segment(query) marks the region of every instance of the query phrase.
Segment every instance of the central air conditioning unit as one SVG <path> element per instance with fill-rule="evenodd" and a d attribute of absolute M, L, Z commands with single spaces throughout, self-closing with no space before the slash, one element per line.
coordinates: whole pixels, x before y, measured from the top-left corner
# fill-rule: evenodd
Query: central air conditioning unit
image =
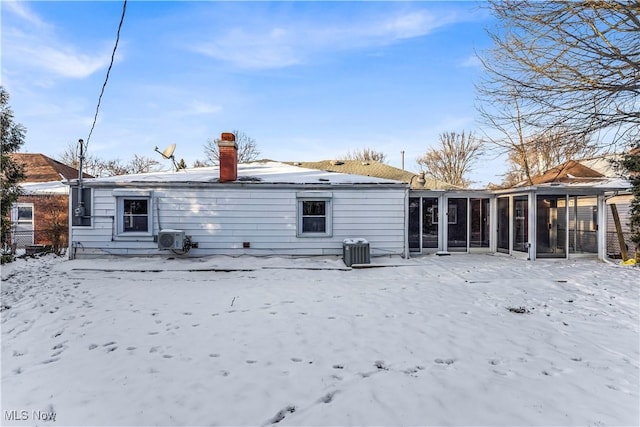
<path fill-rule="evenodd" d="M 183 250 L 185 245 L 185 232 L 181 230 L 161 230 L 158 235 L 158 249 L 165 250 Z"/>

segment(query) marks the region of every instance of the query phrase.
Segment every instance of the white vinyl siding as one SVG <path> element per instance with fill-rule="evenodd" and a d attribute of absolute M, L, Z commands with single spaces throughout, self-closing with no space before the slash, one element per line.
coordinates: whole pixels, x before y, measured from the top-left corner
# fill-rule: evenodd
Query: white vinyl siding
<path fill-rule="evenodd" d="M 337 189 L 330 192 L 330 221 L 331 235 L 318 239 L 298 236 L 298 214 L 300 195 L 295 189 L 240 189 L 228 188 L 176 189 L 154 188 L 149 206 L 151 214 L 151 234 L 155 236 L 161 228 L 184 230 L 199 246 L 190 251 L 193 255 L 225 254 L 338 255 L 342 254 L 342 241 L 347 238 L 366 238 L 370 243 L 372 255 L 402 254 L 404 249 L 404 188 Z M 93 229 L 73 229 L 72 243 L 77 242 L 76 257 L 106 254 L 142 255 L 161 254 L 156 243 L 147 238 L 120 240 L 114 223 L 117 219 L 116 200 L 111 189 L 95 188 L 94 193 L 95 225 Z M 249 248 L 242 247 L 245 242 L 249 243 Z M 327 199 L 326 194 L 320 194 L 322 199 Z"/>

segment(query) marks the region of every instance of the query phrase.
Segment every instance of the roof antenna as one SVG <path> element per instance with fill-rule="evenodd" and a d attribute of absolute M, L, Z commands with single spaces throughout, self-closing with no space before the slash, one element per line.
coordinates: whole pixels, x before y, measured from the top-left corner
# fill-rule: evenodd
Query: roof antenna
<path fill-rule="evenodd" d="M 176 147 L 176 143 L 173 143 L 164 150 L 160 151 L 156 145 L 155 150 L 155 151 L 159 153 L 165 159 L 171 160 L 174 167 L 174 171 L 178 171 L 178 166 L 175 160 L 174 153 Z"/>

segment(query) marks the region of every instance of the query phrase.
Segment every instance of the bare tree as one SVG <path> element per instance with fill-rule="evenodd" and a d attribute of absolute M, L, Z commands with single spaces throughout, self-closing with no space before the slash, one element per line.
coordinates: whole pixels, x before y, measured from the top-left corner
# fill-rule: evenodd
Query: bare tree
<path fill-rule="evenodd" d="M 350 160 L 373 161 L 383 163 L 385 163 L 387 157 L 385 153 L 371 148 L 363 147 L 365 148 L 356 149 L 352 151 L 349 151 L 344 155 L 340 157 L 340 160 Z"/>
<path fill-rule="evenodd" d="M 257 159 L 260 154 L 255 140 L 247 135 L 243 131 L 235 130 L 232 132 L 235 136 L 236 143 L 238 147 L 238 163 L 246 163 Z M 215 139 L 209 139 L 204 147 L 206 158 L 207 156 L 206 163 L 209 165 L 219 165 L 219 154 L 218 143 L 221 139 L 217 138 Z"/>
<path fill-rule="evenodd" d="M 615 130 L 606 144 L 610 146 L 628 139 L 635 140 L 640 133 L 640 3 L 636 1 L 559 1 L 547 2 L 531 0 L 490 0 L 490 6 L 499 23 L 498 29 L 488 31 L 495 44 L 486 57 L 480 57 L 486 71 L 485 78 L 479 85 L 481 99 L 486 113 L 491 113 L 492 105 L 512 106 L 514 94 L 518 99 L 521 108 L 518 112 L 512 111 L 512 120 L 538 129 L 534 133 L 547 131 L 561 126 L 575 135 L 587 136 L 601 130 Z M 500 119 L 503 112 L 498 108 L 497 114 Z"/>
<path fill-rule="evenodd" d="M 127 171 L 131 174 L 146 173 L 151 172 L 156 170 L 160 164 L 160 162 L 151 158 L 135 154 L 134 153 L 134 157 L 127 163 L 126 167 Z"/>
<path fill-rule="evenodd" d="M 62 163 L 79 170 L 79 147 L 73 143 L 69 143 L 63 152 L 57 155 L 56 159 Z M 85 154 L 83 165 L 83 172 L 95 176 L 99 176 L 104 169 L 104 161 L 92 155 Z"/>
<path fill-rule="evenodd" d="M 440 134 L 438 147 L 428 149 L 425 154 L 417 159 L 417 162 L 424 171 L 427 176 L 454 185 L 462 187 L 468 187 L 472 182 L 465 177 L 472 169 L 474 162 L 478 160 L 483 153 L 483 141 L 475 137 L 472 132 L 468 133 L 462 132 L 463 133 L 449 132 Z"/>
<path fill-rule="evenodd" d="M 510 168 L 507 172 L 503 183 L 506 187 L 524 181 L 531 183 L 531 177 L 542 173 L 569 160 L 576 160 L 593 156 L 597 150 L 591 142 L 589 136 L 573 134 L 569 129 L 559 129 L 527 138 L 520 146 L 514 147 L 508 152 L 508 157 Z"/>
<path fill-rule="evenodd" d="M 96 177 L 143 173 L 151 172 L 157 169 L 160 164 L 158 161 L 135 153 L 133 158 L 126 163 L 119 159 L 105 160 L 92 155 L 84 154 L 83 171 Z M 78 147 L 70 142 L 61 154 L 57 155 L 57 160 L 74 168 L 79 169 L 79 156 Z"/>

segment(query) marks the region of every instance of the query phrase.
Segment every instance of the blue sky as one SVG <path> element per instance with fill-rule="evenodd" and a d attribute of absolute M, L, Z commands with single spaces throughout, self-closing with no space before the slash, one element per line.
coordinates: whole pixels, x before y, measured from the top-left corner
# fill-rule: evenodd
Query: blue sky
<path fill-rule="evenodd" d="M 491 45 L 484 28 L 492 22 L 487 11 L 474 2 L 161 2 L 129 1 L 118 49 L 88 152 L 103 159 L 129 159 L 135 154 L 155 158 L 154 148 L 177 144 L 175 155 L 188 163 L 205 158 L 204 144 L 222 132 L 239 129 L 256 140 L 262 158 L 286 161 L 330 160 L 357 148 L 368 147 L 385 152 L 391 165 L 401 166 L 401 150 L 405 151 L 405 169 L 417 170 L 415 159 L 438 140 L 440 132 L 478 131 L 474 86 L 482 71 L 474 55 Z M 16 121 L 28 128 L 24 152 L 40 152 L 54 157 L 80 138 L 87 139 L 112 51 L 122 7 L 122 2 L 2 2 L 2 83 L 9 92 Z M 484 161 L 471 176 L 480 184 L 499 181 L 504 168 L 499 161 Z"/>

